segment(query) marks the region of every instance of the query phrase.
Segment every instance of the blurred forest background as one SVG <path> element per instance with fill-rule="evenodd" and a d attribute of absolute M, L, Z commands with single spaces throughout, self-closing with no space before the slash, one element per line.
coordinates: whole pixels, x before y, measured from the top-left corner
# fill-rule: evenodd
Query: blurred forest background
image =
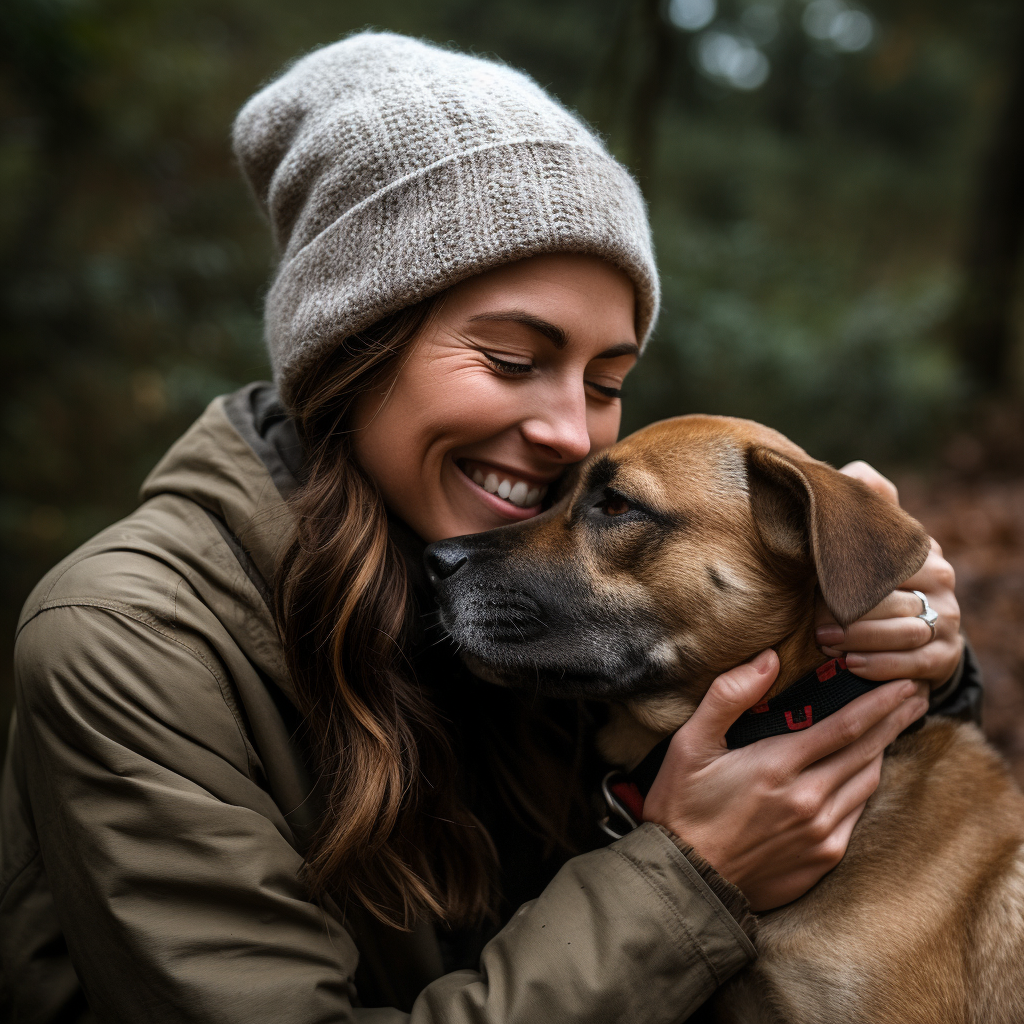
<path fill-rule="evenodd" d="M 940 539 L 959 570 L 961 600 L 988 673 L 989 729 L 1024 767 L 1024 465 L 1021 251 L 1024 240 L 1024 4 L 1013 0 L 297 0 L 2 0 L 0 15 L 0 342 L 6 391 L 0 410 L 3 458 L 0 467 L 0 715 L 9 693 L 9 655 L 18 608 L 36 579 L 67 551 L 135 506 L 137 485 L 161 453 L 214 396 L 268 372 L 261 341 L 260 302 L 274 262 L 269 240 L 231 159 L 228 128 L 241 103 L 293 56 L 364 26 L 387 28 L 457 45 L 522 67 L 597 127 L 638 176 L 649 199 L 666 301 L 656 339 L 627 386 L 625 429 L 684 411 L 724 412 L 761 419 L 834 463 L 862 457 L 897 477 L 909 506 Z"/>

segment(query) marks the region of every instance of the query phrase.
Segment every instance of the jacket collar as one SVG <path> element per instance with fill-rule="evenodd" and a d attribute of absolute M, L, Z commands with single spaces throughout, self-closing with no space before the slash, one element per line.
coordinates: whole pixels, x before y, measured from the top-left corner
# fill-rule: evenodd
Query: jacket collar
<path fill-rule="evenodd" d="M 291 533 L 293 521 L 284 499 L 296 483 L 281 454 L 257 433 L 256 416 L 261 401 L 274 387 L 264 382 L 256 382 L 231 395 L 216 398 L 194 424 L 167 452 L 141 485 L 140 496 L 144 501 L 166 492 L 186 497 L 219 518 L 241 543 L 265 581 L 272 580 Z"/>
<path fill-rule="evenodd" d="M 139 496 L 145 501 L 167 493 L 186 498 L 204 509 L 232 553 L 224 558 L 244 571 L 232 573 L 232 588 L 213 586 L 208 599 L 221 605 L 214 609 L 226 626 L 241 616 L 236 638 L 251 659 L 294 704 L 295 698 L 271 609 L 273 579 L 291 538 L 294 521 L 286 500 L 302 479 L 302 447 L 293 421 L 281 403 L 274 385 L 258 381 L 214 400 L 187 432 L 172 446 L 144 481 Z M 415 601 L 420 610 L 432 608 L 432 597 L 422 563 L 423 541 L 401 521 L 391 518 L 388 530 L 405 560 Z M 422 640 L 422 616 L 417 616 L 414 640 Z M 211 566 L 196 567 L 199 578 Z"/>

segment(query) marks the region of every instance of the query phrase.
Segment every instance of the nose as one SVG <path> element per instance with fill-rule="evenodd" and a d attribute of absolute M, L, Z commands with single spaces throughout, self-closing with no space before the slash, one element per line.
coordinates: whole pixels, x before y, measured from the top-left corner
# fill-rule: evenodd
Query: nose
<path fill-rule="evenodd" d="M 562 462 L 571 463 L 580 461 L 590 453 L 591 443 L 587 421 L 587 408 L 586 395 L 582 387 L 573 386 L 561 389 L 558 395 L 553 397 L 543 412 L 523 422 L 521 429 L 523 435 L 530 443 L 546 449 L 547 453 Z"/>
<path fill-rule="evenodd" d="M 439 541 L 427 547 L 424 554 L 424 559 L 428 574 L 432 582 L 439 582 L 447 579 L 456 573 L 468 560 L 468 555 L 462 551 L 458 545 L 447 541 Z"/>

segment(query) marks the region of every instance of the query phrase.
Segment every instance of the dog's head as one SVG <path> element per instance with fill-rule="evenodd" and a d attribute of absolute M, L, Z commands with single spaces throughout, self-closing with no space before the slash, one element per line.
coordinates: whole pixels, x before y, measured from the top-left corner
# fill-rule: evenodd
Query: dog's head
<path fill-rule="evenodd" d="M 427 569 L 439 598 L 442 620 L 476 673 L 502 684 L 532 688 L 545 694 L 623 700 L 684 689 L 698 697 L 717 674 L 790 635 L 812 607 L 816 585 L 839 623 L 850 624 L 922 565 L 929 539 L 916 521 L 857 481 L 812 458 L 777 432 L 750 421 L 696 414 L 664 421 L 643 429 L 579 466 L 561 501 L 534 520 L 486 533 L 438 542 L 426 550 Z"/>

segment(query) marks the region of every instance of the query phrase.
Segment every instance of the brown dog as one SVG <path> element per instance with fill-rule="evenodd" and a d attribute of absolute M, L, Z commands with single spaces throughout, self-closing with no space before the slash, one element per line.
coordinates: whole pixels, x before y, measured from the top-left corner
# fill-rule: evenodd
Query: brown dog
<path fill-rule="evenodd" d="M 778 652 L 782 670 L 768 697 L 781 692 L 825 660 L 814 641 L 815 588 L 841 624 L 850 624 L 921 567 L 929 544 L 919 524 L 856 481 L 817 461 L 778 433 L 746 420 L 690 415 L 652 425 L 582 465 L 561 501 L 537 519 L 493 532 L 439 543 L 428 549 L 428 567 L 440 600 L 443 620 L 479 676 L 556 695 L 606 699 L 617 709 L 601 742 L 609 759 L 629 768 L 688 718 L 715 676 L 770 646 Z M 1024 801 L 1000 759 L 973 725 L 935 719 L 888 749 L 879 786 L 856 827 L 843 862 L 798 901 L 760 917 L 757 961 L 726 985 L 715 998 L 720 1021 L 807 1024 L 850 1022 L 1013 1024 L 1024 1020 Z"/>

